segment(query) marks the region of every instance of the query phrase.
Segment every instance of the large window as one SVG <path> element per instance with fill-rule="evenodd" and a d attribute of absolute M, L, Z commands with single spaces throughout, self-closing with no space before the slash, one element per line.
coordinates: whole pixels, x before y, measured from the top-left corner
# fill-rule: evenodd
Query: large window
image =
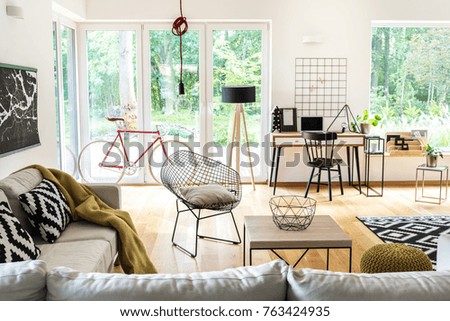
<path fill-rule="evenodd" d="M 150 53 L 150 59 L 151 109 L 151 118 L 154 129 L 158 129 L 166 136 L 173 136 L 182 141 L 189 140 L 199 142 L 200 126 L 200 85 L 199 46 L 200 34 L 199 30 L 191 29 L 183 36 L 183 82 L 186 94 L 179 96 L 178 91 L 178 84 L 180 80 L 180 59 L 179 38 L 174 36 L 170 30 L 154 30 L 148 30 Z"/>
<path fill-rule="evenodd" d="M 413 129 L 427 129 L 429 142 L 434 145 L 450 147 L 450 110 L 450 27 L 410 27 L 405 26 L 397 27 L 380 25 L 372 27 L 372 61 L 371 84 L 371 112 L 384 114 L 383 131 L 409 131 Z"/>
<path fill-rule="evenodd" d="M 189 30 L 183 37 L 183 65 L 180 60 L 179 38 L 171 33 L 171 23 L 150 23 L 143 25 L 131 25 L 93 24 L 80 26 L 80 42 L 82 81 L 82 129 L 83 146 L 93 139 L 108 139 L 115 133 L 113 124 L 107 122 L 104 116 L 131 116 L 128 127 L 149 130 L 159 129 L 167 140 L 177 139 L 186 142 L 198 153 L 207 152 L 209 156 L 215 156 L 226 161 L 227 144 L 231 141 L 234 105 L 221 103 L 221 88 L 225 85 L 256 85 L 256 103 L 246 105 L 245 110 L 255 177 L 261 181 L 265 179 L 263 175 L 264 159 L 262 144 L 268 121 L 263 115 L 268 115 L 268 25 L 252 23 L 190 23 Z M 249 178 L 247 151 L 242 147 L 241 172 L 244 179 Z M 186 95 L 177 94 L 181 67 Z M 153 182 L 143 169 L 143 175 L 134 176 L 134 182 Z M 213 150 L 204 148 L 213 145 L 220 148 Z"/>
<path fill-rule="evenodd" d="M 263 43 L 262 39 L 263 33 L 261 30 L 248 30 L 231 29 L 225 28 L 212 30 L 213 84 L 214 117 L 213 124 L 213 141 L 224 149 L 230 142 L 230 138 L 232 134 L 233 118 L 235 108 L 234 104 L 226 104 L 221 102 L 222 98 L 222 87 L 230 85 L 251 85 L 256 87 L 256 102 L 244 105 L 244 110 L 249 141 L 251 148 L 251 154 L 261 156 L 260 147 L 262 129 L 261 112 L 261 89 L 263 78 L 263 67 L 262 63 L 263 51 Z M 260 165 L 262 158 L 258 160 L 253 160 L 254 166 L 253 170 L 257 176 L 260 174 Z M 241 163 L 247 165 L 248 159 L 247 152 L 243 153 L 246 149 L 241 147 Z M 241 166 L 242 175 L 248 176 L 249 166 Z M 241 145 L 246 141 L 242 138 Z M 245 138 L 242 133 L 241 137 Z"/>
<path fill-rule="evenodd" d="M 55 100 L 57 120 L 57 134 L 58 156 L 59 167 L 74 176 L 76 176 L 76 158 L 79 146 L 78 141 L 78 116 L 76 64 L 75 29 L 74 25 L 67 21 L 62 21 L 58 18 L 53 24 L 54 73 L 55 79 Z"/>
<path fill-rule="evenodd" d="M 82 56 L 85 60 L 85 70 L 83 70 L 83 77 L 86 81 L 87 86 L 83 88 L 84 96 L 83 102 L 87 104 L 87 108 L 83 109 L 82 136 L 84 146 L 91 141 L 98 140 L 112 141 L 115 137 L 117 128 L 140 129 L 142 125 L 140 94 L 140 83 L 138 77 L 138 73 L 140 66 L 138 48 L 140 33 L 136 25 L 100 25 L 82 28 L 82 47 L 85 51 Z M 128 155 L 132 161 L 137 159 L 141 150 L 143 135 L 129 133 L 124 135 Z M 136 171 L 125 176 L 124 182 L 138 182 L 143 180 L 145 173 L 145 164 L 143 159 L 137 167 Z M 83 166 L 92 166 L 90 174 L 94 176 L 97 165 L 86 162 Z M 125 119 L 125 124 L 108 120 L 109 117 L 121 118 Z"/>

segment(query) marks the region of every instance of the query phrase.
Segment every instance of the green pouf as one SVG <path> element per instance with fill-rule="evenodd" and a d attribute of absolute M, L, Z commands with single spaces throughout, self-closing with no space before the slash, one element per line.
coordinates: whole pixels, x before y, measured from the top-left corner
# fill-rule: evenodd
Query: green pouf
<path fill-rule="evenodd" d="M 432 264 L 428 256 L 424 252 L 417 248 L 398 243 L 387 243 L 383 244 L 379 244 L 372 247 L 364 252 L 361 258 L 360 267 L 362 273 L 375 273 L 394 272 L 417 271 L 432 271 Z"/>

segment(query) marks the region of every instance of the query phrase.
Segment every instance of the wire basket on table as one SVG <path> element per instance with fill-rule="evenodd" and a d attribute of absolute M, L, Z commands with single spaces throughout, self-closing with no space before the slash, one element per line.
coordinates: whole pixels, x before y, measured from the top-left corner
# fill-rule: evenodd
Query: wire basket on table
<path fill-rule="evenodd" d="M 293 195 L 286 195 L 282 196 L 275 196 L 270 199 L 269 203 L 273 216 L 273 221 L 279 229 L 297 231 L 306 229 L 311 223 L 315 213 L 316 207 L 316 201 L 311 198 Z"/>

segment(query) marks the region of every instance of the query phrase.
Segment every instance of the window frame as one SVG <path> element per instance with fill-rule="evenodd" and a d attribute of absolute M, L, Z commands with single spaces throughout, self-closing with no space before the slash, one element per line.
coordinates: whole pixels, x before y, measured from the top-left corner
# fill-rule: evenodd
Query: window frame
<path fill-rule="evenodd" d="M 61 170 L 65 170 L 64 166 L 67 155 L 62 146 L 65 146 L 65 117 L 64 112 L 65 104 L 64 95 L 62 58 L 61 29 L 64 26 L 73 30 L 73 37 L 72 41 L 73 51 L 73 64 L 72 68 L 74 76 L 71 81 L 73 82 L 71 87 L 74 92 L 70 94 L 75 100 L 74 105 L 76 117 L 76 121 L 74 122 L 75 130 L 74 128 L 76 142 L 75 143 L 75 151 L 72 151 L 75 159 L 74 170 L 71 174 L 75 175 L 77 170 L 77 154 L 80 148 L 80 120 L 79 113 L 80 109 L 79 96 L 79 77 L 78 70 L 79 66 L 78 53 L 78 27 L 75 22 L 57 13 L 53 13 L 52 18 L 52 26 L 54 30 L 56 38 L 56 76 L 57 98 L 58 102 L 54 110 L 59 109 L 57 122 L 59 139 L 59 143 L 57 147 L 58 159 L 59 164 L 58 165 Z"/>
<path fill-rule="evenodd" d="M 212 58 L 208 54 L 212 49 L 212 31 L 221 28 L 232 30 L 253 30 L 260 29 L 262 33 L 262 58 L 261 93 L 261 110 L 260 161 L 261 168 L 259 176 L 255 176 L 255 181 L 266 181 L 268 167 L 266 163 L 269 148 L 265 146 L 269 130 L 271 95 L 271 39 L 270 34 L 272 26 L 270 21 L 266 20 L 256 21 L 222 21 L 206 20 L 196 21 L 189 21 L 190 29 L 199 29 L 199 55 L 200 67 L 200 142 L 201 146 L 212 140 L 213 106 L 212 77 L 213 77 Z M 80 140 L 81 146 L 85 146 L 89 141 L 88 81 L 87 60 L 87 41 L 86 32 L 90 30 L 131 30 L 136 30 L 137 90 L 138 127 L 148 130 L 151 126 L 151 111 L 150 66 L 150 62 L 144 58 L 150 55 L 148 32 L 152 30 L 171 30 L 172 21 L 165 20 L 151 21 L 127 23 L 80 23 L 78 28 L 79 70 L 80 86 L 79 90 L 80 114 Z M 147 183 L 149 178 L 145 177 L 142 181 Z"/>

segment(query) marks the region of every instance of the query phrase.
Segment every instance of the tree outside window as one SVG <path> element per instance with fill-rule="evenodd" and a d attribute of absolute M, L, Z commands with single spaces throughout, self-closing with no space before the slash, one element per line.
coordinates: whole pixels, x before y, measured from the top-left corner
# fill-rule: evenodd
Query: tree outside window
<path fill-rule="evenodd" d="M 450 85 L 450 28 L 446 27 L 439 28 L 409 27 L 373 27 L 372 32 L 371 110 L 374 113 L 383 114 L 384 118 L 383 131 L 409 131 L 413 129 L 427 129 L 429 142 L 434 145 L 444 147 L 450 147 L 450 99 L 449 95 Z"/>

